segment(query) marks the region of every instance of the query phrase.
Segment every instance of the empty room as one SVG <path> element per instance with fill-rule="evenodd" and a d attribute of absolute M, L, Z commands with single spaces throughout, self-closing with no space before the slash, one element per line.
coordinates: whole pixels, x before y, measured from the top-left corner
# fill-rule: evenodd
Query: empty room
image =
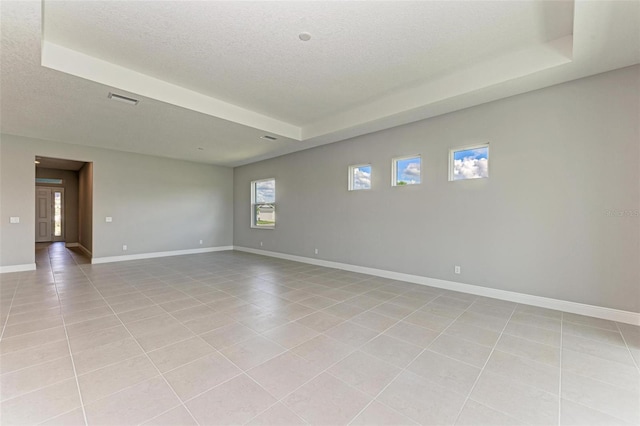
<path fill-rule="evenodd" d="M 0 6 L 0 422 L 4 425 L 170 425 L 638 425 L 640 420 L 640 1 L 107 1 L 3 0 Z"/>

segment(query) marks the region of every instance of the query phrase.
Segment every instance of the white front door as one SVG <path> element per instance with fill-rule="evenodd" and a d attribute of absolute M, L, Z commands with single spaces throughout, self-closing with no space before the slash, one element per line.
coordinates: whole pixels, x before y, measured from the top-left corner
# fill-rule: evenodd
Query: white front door
<path fill-rule="evenodd" d="M 64 241 L 63 225 L 64 225 L 64 188 L 36 187 L 36 242 Z"/>
<path fill-rule="evenodd" d="M 52 221 L 52 199 L 51 188 L 36 187 L 36 242 L 47 242 L 52 241 L 52 233 L 51 229 Z"/>

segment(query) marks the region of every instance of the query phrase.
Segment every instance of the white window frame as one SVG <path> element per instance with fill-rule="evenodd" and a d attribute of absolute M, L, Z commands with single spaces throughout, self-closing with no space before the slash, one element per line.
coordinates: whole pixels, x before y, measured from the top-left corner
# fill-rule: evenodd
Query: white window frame
<path fill-rule="evenodd" d="M 449 164 L 448 169 L 449 181 L 453 182 L 464 181 L 471 181 L 484 178 L 462 179 L 455 180 L 454 176 L 454 156 L 455 152 L 469 150 L 474 149 L 487 148 L 487 159 L 489 163 L 487 167 L 487 175 L 485 178 L 488 178 L 490 175 L 491 159 L 489 143 L 482 143 L 480 144 L 476 144 L 463 146 L 450 149 L 449 154 Z"/>
<path fill-rule="evenodd" d="M 394 187 L 403 187 L 419 185 L 422 183 L 422 158 L 420 154 L 412 155 L 397 157 L 392 158 L 392 165 L 391 186 Z M 397 179 L 397 173 L 398 171 L 397 167 L 399 161 L 411 159 L 414 159 L 417 158 L 420 160 L 420 182 L 412 184 L 399 185 Z"/>
<path fill-rule="evenodd" d="M 350 165 L 348 168 L 348 191 L 358 191 L 365 190 L 363 191 L 370 190 L 373 186 L 372 181 L 369 188 L 354 188 L 354 172 L 356 168 L 367 167 L 371 168 L 371 177 L 373 174 L 373 166 L 369 163 L 365 163 L 361 164 Z"/>
<path fill-rule="evenodd" d="M 275 217 L 275 212 L 276 202 L 268 204 L 273 204 L 274 210 L 274 224 L 269 226 L 261 225 L 257 225 L 256 211 L 256 207 L 259 203 L 256 203 L 256 185 L 261 182 L 270 181 L 274 181 L 274 189 L 276 180 L 275 178 L 266 178 L 262 179 L 251 181 L 251 199 L 250 203 L 251 213 L 251 222 L 250 226 L 254 229 L 266 229 L 271 230 L 275 229 L 276 223 Z"/>

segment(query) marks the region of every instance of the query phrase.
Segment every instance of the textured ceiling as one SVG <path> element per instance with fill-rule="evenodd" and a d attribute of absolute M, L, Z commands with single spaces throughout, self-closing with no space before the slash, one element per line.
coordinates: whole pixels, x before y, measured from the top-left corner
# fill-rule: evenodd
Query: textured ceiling
<path fill-rule="evenodd" d="M 394 90 L 424 81 L 458 67 L 463 67 L 485 58 L 570 35 L 573 28 L 573 2 L 418 2 L 152 2 L 76 2 L 45 2 L 45 37 L 49 41 L 168 82 L 301 126 L 350 108 Z M 297 35 L 304 31 L 313 36 L 309 42 L 302 42 Z"/>
<path fill-rule="evenodd" d="M 234 166 L 348 138 L 640 62 L 640 2 L 535 1 L 359 2 L 218 2 L 0 1 L 1 37 L 0 70 L 0 124 L 2 132 L 38 138 L 209 163 Z M 110 90 L 141 100 L 135 107 L 106 99 Z M 303 30 L 313 34 L 310 42 L 301 42 L 297 36 Z M 259 139 L 265 133 L 279 136 L 275 142 Z"/>

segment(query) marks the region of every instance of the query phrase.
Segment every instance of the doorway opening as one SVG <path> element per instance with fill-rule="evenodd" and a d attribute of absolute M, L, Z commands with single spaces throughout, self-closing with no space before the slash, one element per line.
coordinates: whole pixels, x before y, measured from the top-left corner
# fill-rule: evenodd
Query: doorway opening
<path fill-rule="evenodd" d="M 36 156 L 35 161 L 35 241 L 37 248 L 49 243 L 57 243 L 56 247 L 61 247 L 82 253 L 90 259 L 92 250 L 92 239 L 93 163 L 66 159 Z"/>

